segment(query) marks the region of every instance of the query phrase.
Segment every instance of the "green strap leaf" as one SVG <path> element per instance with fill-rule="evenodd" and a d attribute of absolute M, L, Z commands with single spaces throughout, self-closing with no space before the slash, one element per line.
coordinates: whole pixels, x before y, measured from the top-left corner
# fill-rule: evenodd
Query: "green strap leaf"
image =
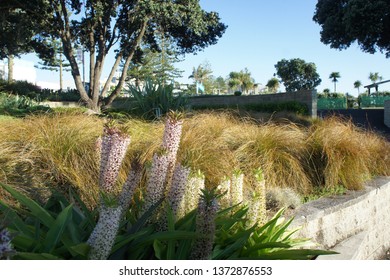
<path fill-rule="evenodd" d="M 58 216 L 53 225 L 49 230 L 46 237 L 45 244 L 45 251 L 47 252 L 51 252 L 53 251 L 60 240 L 72 216 L 72 205 L 70 205 L 64 209 Z"/>
<path fill-rule="evenodd" d="M 7 221 L 17 230 L 25 235 L 30 237 L 34 237 L 33 231 L 27 226 L 26 225 L 24 221 L 19 217 L 17 213 L 6 204 L 1 201 L 0 202 L 0 211 L 4 212 L 7 218 Z"/>
<path fill-rule="evenodd" d="M 54 219 L 48 212 L 34 201 L 17 191 L 11 187 L 0 182 L 0 186 L 10 193 L 13 197 L 30 210 L 32 215 L 40 221 L 41 223 L 50 228 L 53 224 L 55 220 Z"/>

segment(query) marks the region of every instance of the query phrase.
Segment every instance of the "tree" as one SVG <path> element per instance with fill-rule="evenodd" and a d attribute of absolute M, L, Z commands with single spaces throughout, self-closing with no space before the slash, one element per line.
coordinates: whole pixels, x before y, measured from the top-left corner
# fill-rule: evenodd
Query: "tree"
<path fill-rule="evenodd" d="M 13 74 L 14 56 L 30 52 L 34 49 L 30 44 L 31 39 L 35 31 L 36 25 L 29 20 L 25 15 L 25 12 L 20 7 L 21 4 L 13 0 L 2 0 L 0 3 L 0 59 L 8 58 L 8 82 L 13 82 Z M 35 0 L 26 1 L 25 5 L 32 7 L 36 4 Z"/>
<path fill-rule="evenodd" d="M 266 85 L 267 88 L 272 92 L 277 92 L 280 86 L 280 83 L 278 79 L 274 77 L 269 80 L 268 81 Z"/>
<path fill-rule="evenodd" d="M 136 54 L 129 66 L 127 73 L 129 79 L 134 79 L 137 86 L 140 81 L 144 81 L 148 79 L 152 79 L 164 85 L 171 83 L 177 78 L 182 77 L 183 71 L 175 67 L 174 64 L 181 61 L 178 52 L 171 41 L 161 36 L 159 38 L 161 49 L 155 50 L 147 46 L 142 46 Z"/>
<path fill-rule="evenodd" d="M 64 54 L 69 62 L 72 75 L 81 98 L 88 108 L 97 111 L 110 105 L 116 97 L 120 94 L 127 76 L 127 69 L 141 43 L 146 44 L 155 50 L 160 48 L 161 42 L 157 39 L 158 34 L 163 34 L 164 38 L 170 38 L 181 54 L 188 53 L 195 53 L 217 42 L 224 32 L 226 28 L 216 12 L 206 12 L 200 7 L 199 0 L 151 0 L 147 1 L 138 0 L 34 0 L 33 8 L 27 1 L 7 0 L 18 3 L 18 8 L 25 13 L 25 18 L 39 26 L 30 44 L 41 58 L 50 55 L 44 45 L 44 41 L 49 37 L 61 39 L 64 50 Z M 75 57 L 75 44 L 80 44 L 89 54 L 89 76 L 90 87 L 88 93 L 83 85 L 78 64 Z M 115 52 L 115 59 L 108 78 L 101 91 L 100 89 L 100 80 L 107 55 L 111 52 Z M 111 82 L 121 62 L 123 62 L 123 68 L 118 83 L 110 94 L 103 98 L 109 90 Z"/>
<path fill-rule="evenodd" d="M 336 83 L 337 83 L 339 78 L 341 77 L 339 72 L 332 72 L 329 77 L 329 79 L 331 79 L 334 84 L 334 93 L 336 93 Z"/>
<path fill-rule="evenodd" d="M 358 80 L 354 82 L 354 88 L 357 88 L 358 92 L 359 95 L 360 93 L 360 87 L 362 86 L 362 82 L 359 80 Z"/>
<path fill-rule="evenodd" d="M 332 48 L 341 49 L 345 49 L 355 42 L 359 45 L 364 52 L 373 53 L 380 51 L 386 53 L 386 57 L 390 57 L 390 12 L 390 1 L 386 0 L 347 0 L 318 0 L 313 20 L 321 26 L 321 41 Z"/>
<path fill-rule="evenodd" d="M 315 88 L 322 82 L 318 73 L 317 72 L 315 63 L 307 63 L 301 59 L 297 58 L 289 60 L 283 59 L 275 65 L 277 72 L 276 74 L 280 77 L 285 87 L 287 92 L 303 90 L 310 90 Z"/>
<path fill-rule="evenodd" d="M 193 67 L 193 69 L 192 74 L 188 77 L 192 79 L 193 79 L 196 85 L 196 94 L 200 93 L 199 92 L 199 88 L 203 87 L 203 91 L 205 91 L 204 87 L 204 83 L 207 82 L 207 81 L 212 73 L 211 67 L 210 64 L 206 61 L 198 66 L 197 68 Z"/>
<path fill-rule="evenodd" d="M 233 89 L 237 89 L 245 93 L 254 87 L 255 82 L 251 75 L 251 74 L 247 68 L 245 68 L 245 69 L 238 72 L 230 72 L 229 75 L 228 83 L 229 87 Z"/>
<path fill-rule="evenodd" d="M 227 90 L 227 84 L 225 79 L 221 76 L 217 77 L 214 81 L 214 87 L 217 89 L 218 93 L 225 93 Z"/>
<path fill-rule="evenodd" d="M 49 57 L 45 57 L 41 60 L 44 62 L 40 62 L 35 66 L 38 68 L 45 70 L 60 72 L 59 73 L 60 91 L 64 90 L 63 89 L 63 71 L 70 71 L 70 64 L 66 62 L 63 55 L 63 51 L 62 42 L 58 40 L 52 39 L 47 42 L 48 48 L 49 48 L 53 49 L 53 56 L 48 58 Z"/>
<path fill-rule="evenodd" d="M 383 78 L 381 76 L 380 77 L 378 72 L 372 73 L 374 72 L 370 72 L 369 77 L 368 77 L 375 86 L 376 92 L 378 92 L 378 85 L 375 83 L 379 80 L 380 81 L 382 81 Z"/>

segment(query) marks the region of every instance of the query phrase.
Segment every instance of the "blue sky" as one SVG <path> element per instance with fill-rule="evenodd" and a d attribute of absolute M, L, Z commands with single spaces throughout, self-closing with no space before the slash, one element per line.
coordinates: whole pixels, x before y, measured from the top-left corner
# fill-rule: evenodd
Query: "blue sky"
<path fill-rule="evenodd" d="M 333 84 L 328 77 L 331 72 L 340 72 L 341 77 L 337 86 L 337 91 L 346 92 L 357 96 L 357 91 L 352 84 L 357 80 L 361 80 L 364 85 L 371 83 L 368 78 L 369 72 L 377 72 L 385 79 L 390 79 L 390 60 L 386 59 L 385 55 L 379 53 L 374 55 L 363 53 L 357 45 L 352 45 L 349 49 L 340 51 L 331 48 L 320 41 L 320 27 L 312 19 L 317 1 L 313 0 L 275 0 L 271 1 L 259 0 L 202 0 L 201 5 L 205 10 L 218 12 L 222 20 L 228 27 L 224 35 L 217 44 L 206 49 L 196 55 L 187 55 L 185 61 L 180 63 L 179 67 L 184 70 L 183 81 L 191 74 L 192 67 L 200 64 L 205 61 L 209 62 L 213 71 L 213 75 L 226 77 L 230 71 L 238 71 L 247 67 L 258 83 L 266 84 L 276 71 L 274 65 L 281 59 L 301 58 L 308 62 L 314 62 L 321 77 L 322 82 L 316 90 L 321 91 L 325 88 L 330 88 L 333 92 Z M 390 86 L 382 85 L 379 90 L 390 89 Z"/>
<path fill-rule="evenodd" d="M 185 72 L 179 81 L 186 83 L 192 82 L 189 78 L 193 68 L 206 61 L 210 64 L 213 71 L 213 75 L 226 77 L 231 71 L 239 71 L 247 67 L 257 83 L 265 85 L 275 72 L 275 64 L 282 59 L 302 58 L 307 62 L 314 62 L 323 81 L 316 90 L 321 91 L 326 88 L 333 90 L 333 84 L 328 77 L 331 72 L 340 72 L 341 77 L 337 85 L 337 91 L 358 95 L 352 84 L 357 80 L 361 80 L 364 86 L 370 83 L 368 76 L 370 72 L 377 72 L 385 79 L 390 79 L 390 60 L 386 59 L 384 54 L 379 53 L 374 55 L 363 53 L 357 45 L 352 45 L 349 49 L 340 51 L 320 43 L 320 27 L 312 20 L 317 0 L 275 0 L 271 1 L 259 0 L 201 0 L 201 5 L 205 10 L 218 12 L 223 22 L 228 25 L 226 32 L 216 45 L 211 46 L 196 55 L 186 55 L 185 60 L 176 66 Z M 45 71 L 37 71 L 37 81 L 58 81 L 58 74 Z M 111 61 L 107 61 L 103 76 L 108 74 L 108 66 L 112 65 Z M 379 90 L 390 90 L 390 85 L 382 85 Z M 23 58 L 29 60 L 37 60 L 31 54 Z M 65 80 L 71 81 L 70 75 L 66 74 Z"/>

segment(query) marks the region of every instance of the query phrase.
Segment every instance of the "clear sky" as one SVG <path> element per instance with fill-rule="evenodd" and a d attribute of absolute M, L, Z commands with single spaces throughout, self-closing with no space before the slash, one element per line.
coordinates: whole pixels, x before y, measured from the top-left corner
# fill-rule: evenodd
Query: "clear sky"
<path fill-rule="evenodd" d="M 370 72 L 377 72 L 385 79 L 390 79 L 390 60 L 386 59 L 385 55 L 379 53 L 374 55 L 363 53 L 357 45 L 353 45 L 349 49 L 340 51 L 331 48 L 320 41 L 320 27 L 312 19 L 317 1 L 312 0 L 201 0 L 201 5 L 205 10 L 218 12 L 223 22 L 228 25 L 228 29 L 218 43 L 195 55 L 187 55 L 185 61 L 180 63 L 179 67 L 184 70 L 183 81 L 191 74 L 193 66 L 197 66 L 205 61 L 209 62 L 213 71 L 213 75 L 226 77 L 231 71 L 238 71 L 247 67 L 257 83 L 266 84 L 276 71 L 274 65 L 282 59 L 302 58 L 307 62 L 314 62 L 321 77 L 322 82 L 316 90 L 321 91 L 326 88 L 333 90 L 333 84 L 328 77 L 331 72 L 339 72 L 341 76 L 337 85 L 337 91 L 357 95 L 357 91 L 353 85 L 356 80 L 360 80 L 365 86 L 371 82 L 368 78 Z M 385 84 L 378 89 L 382 90 L 390 89 L 390 85 Z"/>
<path fill-rule="evenodd" d="M 358 79 L 365 85 L 370 83 L 368 76 L 370 72 L 377 72 L 385 79 L 390 79 L 390 60 L 386 59 L 385 55 L 380 53 L 373 55 L 362 52 L 357 45 L 353 45 L 349 49 L 340 51 L 320 43 L 320 27 L 312 20 L 317 0 L 201 0 L 201 5 L 205 10 L 218 12 L 223 22 L 228 25 L 226 32 L 216 45 L 211 46 L 196 55 L 186 55 L 185 60 L 177 65 L 180 69 L 185 71 L 180 81 L 186 83 L 193 82 L 188 78 L 191 74 L 193 68 L 206 61 L 210 64 L 213 71 L 213 75 L 225 77 L 232 71 L 239 71 L 247 67 L 257 83 L 266 84 L 276 71 L 274 65 L 282 59 L 302 58 L 307 62 L 314 62 L 321 77 L 322 82 L 316 90 L 321 91 L 326 88 L 333 90 L 333 84 L 328 77 L 331 72 L 339 72 L 341 76 L 337 85 L 337 91 L 357 95 L 357 91 L 352 84 Z M 39 70 L 37 74 L 37 81 L 58 81 L 58 74 Z M 379 90 L 390 90 L 390 84 L 380 86 Z M 107 61 L 104 76 L 108 75 L 108 66 L 112 65 L 111 61 Z M 29 60 L 35 60 L 31 54 L 23 58 Z M 71 80 L 70 74 L 66 74 L 65 80 Z"/>

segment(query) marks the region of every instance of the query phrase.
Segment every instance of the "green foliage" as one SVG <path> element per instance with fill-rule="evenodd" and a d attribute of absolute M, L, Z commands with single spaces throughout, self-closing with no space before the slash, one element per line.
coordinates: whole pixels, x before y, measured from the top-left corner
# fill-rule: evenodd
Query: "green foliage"
<path fill-rule="evenodd" d="M 170 84 L 177 78 L 182 77 L 182 71 L 175 67 L 174 64 L 181 61 L 177 51 L 173 45 L 172 40 L 161 35 L 156 35 L 161 48 L 155 51 L 151 46 L 146 45 L 142 45 L 130 64 L 127 73 L 129 79 L 134 79 L 136 84 L 151 79 L 162 84 Z"/>
<path fill-rule="evenodd" d="M 296 239 L 291 236 L 298 230 L 292 230 L 288 228 L 292 221 L 292 219 L 284 222 L 282 216 L 285 210 L 282 209 L 271 219 L 265 225 L 256 225 L 250 228 L 245 227 L 247 208 L 240 208 L 230 216 L 220 214 L 216 221 L 218 229 L 216 235 L 216 244 L 213 251 L 212 259 L 264 259 L 271 260 L 276 259 L 280 260 L 285 259 L 311 259 L 317 255 L 335 254 L 335 252 L 320 250 L 302 249 L 302 247 L 313 244 L 307 239 Z"/>
<path fill-rule="evenodd" d="M 341 76 L 339 72 L 333 72 L 329 75 L 329 79 L 331 79 L 334 84 L 334 93 L 336 93 L 336 84 L 338 81 L 338 80 Z"/>
<path fill-rule="evenodd" d="M 41 91 L 41 88 L 27 81 L 15 81 L 11 83 L 6 82 L 8 81 L 2 80 L 0 78 L 0 92 L 5 92 L 16 95 L 26 96 L 33 99 L 37 99 L 38 96 Z"/>
<path fill-rule="evenodd" d="M 173 85 L 163 85 L 154 81 L 150 79 L 145 81 L 144 85 L 142 87 L 129 84 L 129 88 L 128 93 L 133 97 L 135 101 L 130 109 L 139 112 L 143 117 L 150 118 L 154 118 L 159 117 L 166 114 L 171 110 L 176 111 L 185 109 L 187 105 L 187 98 L 183 95 L 179 93 L 176 97 L 173 92 Z"/>
<path fill-rule="evenodd" d="M 45 206 L 41 206 L 36 202 L 10 186 L 0 183 L 0 186 L 5 190 L 20 204 L 20 208 L 13 208 L 0 200 L 0 211 L 5 215 L 6 220 L 9 224 L 8 229 L 16 235 L 12 243 L 16 251 L 15 259 L 40 259 L 44 260 L 53 259 L 84 259 L 86 258 L 89 247 L 85 242 L 92 230 L 95 223 L 94 213 L 89 211 L 79 198 L 75 195 L 72 196 L 80 207 L 73 206 L 64 196 L 58 194 L 53 196 L 47 202 Z"/>
<path fill-rule="evenodd" d="M 313 20 L 321 26 L 321 41 L 332 48 L 343 49 L 350 47 L 353 42 L 357 42 L 364 52 L 373 53 L 378 51 L 385 52 L 388 58 L 390 55 L 390 50 L 389 25 L 383 23 L 389 22 L 390 18 L 388 11 L 390 7 L 389 1 L 381 0 L 377 1 L 355 0 L 348 1 L 342 0 L 331 1 L 325 0 L 318 0 Z"/>
<path fill-rule="evenodd" d="M 277 74 L 281 79 L 285 87 L 287 92 L 297 91 L 302 90 L 308 90 L 315 89 L 321 82 L 320 76 L 317 72 L 316 65 L 313 63 L 308 63 L 301 59 L 298 58 L 294 59 L 289 60 L 283 59 L 276 64 L 275 67 L 277 71 Z"/>
<path fill-rule="evenodd" d="M 279 90 L 280 84 L 280 83 L 278 79 L 274 77 L 269 80 L 268 81 L 266 85 L 266 87 L 267 87 L 269 91 L 273 92 L 277 92 L 278 88 Z"/>
<path fill-rule="evenodd" d="M 284 111 L 293 112 L 302 115 L 307 115 L 309 114 L 307 106 L 303 104 L 293 101 L 288 102 L 272 103 L 263 103 L 243 105 L 234 105 L 230 106 L 226 105 L 217 105 L 195 106 L 190 107 L 195 110 L 221 109 L 236 109 L 250 111 L 267 112 L 271 113 Z"/>
<path fill-rule="evenodd" d="M 235 91 L 234 94 L 234 96 L 241 96 L 242 94 L 242 92 L 240 91 Z"/>
<path fill-rule="evenodd" d="M 36 112 L 46 112 L 50 110 L 50 108 L 45 106 L 40 105 L 35 101 L 26 96 L 21 96 L 4 93 L 0 92 L 0 114 L 16 116 L 24 116 L 31 113 Z"/>
<path fill-rule="evenodd" d="M 247 68 L 245 68 L 245 69 L 238 72 L 230 72 L 229 74 L 228 83 L 229 87 L 235 89 L 239 89 L 239 91 L 246 92 L 254 87 L 254 80 L 251 75 L 251 74 Z"/>

